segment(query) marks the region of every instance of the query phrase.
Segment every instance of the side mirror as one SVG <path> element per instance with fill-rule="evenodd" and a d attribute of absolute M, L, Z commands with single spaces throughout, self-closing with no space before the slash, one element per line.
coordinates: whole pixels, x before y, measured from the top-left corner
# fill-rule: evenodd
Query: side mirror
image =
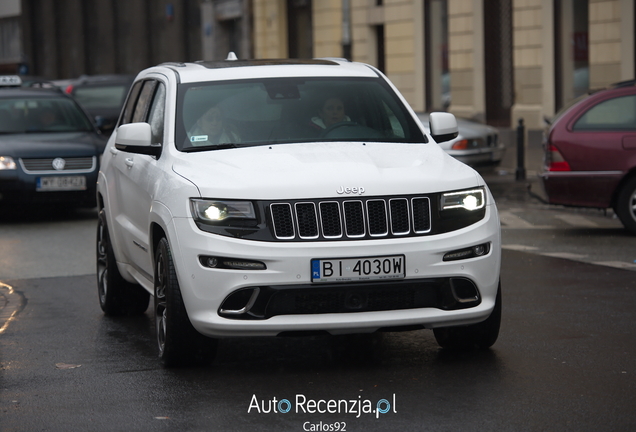
<path fill-rule="evenodd" d="M 456 118 L 453 114 L 444 112 L 435 112 L 430 114 L 429 119 L 429 124 L 431 136 L 437 143 L 444 142 L 454 139 L 458 136 L 458 127 Z"/>
<path fill-rule="evenodd" d="M 115 132 L 115 147 L 119 150 L 132 153 L 159 156 L 161 152 L 162 146 L 159 144 L 152 144 L 152 136 L 150 124 L 143 122 L 121 125 Z"/>

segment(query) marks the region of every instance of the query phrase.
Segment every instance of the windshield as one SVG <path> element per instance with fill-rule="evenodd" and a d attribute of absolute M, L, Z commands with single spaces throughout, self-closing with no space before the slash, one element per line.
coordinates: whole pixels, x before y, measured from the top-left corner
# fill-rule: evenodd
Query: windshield
<path fill-rule="evenodd" d="M 87 118 L 74 102 L 66 98 L 12 98 L 10 99 L 0 99 L 0 133 L 9 134 L 51 132 L 64 132 L 91 131 L 93 127 Z"/>
<path fill-rule="evenodd" d="M 409 143 L 426 142 L 426 138 L 395 94 L 383 80 L 374 78 L 364 79 L 303 78 L 299 79 L 272 79 L 186 84 L 180 85 L 178 111 L 177 145 L 180 150 L 192 151 L 267 144 L 328 141 L 401 142 Z"/>

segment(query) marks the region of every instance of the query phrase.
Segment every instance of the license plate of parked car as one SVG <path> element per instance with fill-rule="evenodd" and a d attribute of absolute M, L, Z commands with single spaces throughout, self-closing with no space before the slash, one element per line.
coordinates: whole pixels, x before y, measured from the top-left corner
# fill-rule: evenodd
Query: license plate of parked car
<path fill-rule="evenodd" d="M 405 278 L 405 259 L 403 255 L 394 255 L 392 256 L 386 256 L 363 258 L 331 259 L 317 259 L 311 260 L 312 276 L 312 282 L 344 282 L 366 280 L 373 280 Z"/>
<path fill-rule="evenodd" d="M 56 176 L 54 177 L 39 177 L 37 180 L 36 191 L 51 191 L 86 190 L 86 176 Z"/>

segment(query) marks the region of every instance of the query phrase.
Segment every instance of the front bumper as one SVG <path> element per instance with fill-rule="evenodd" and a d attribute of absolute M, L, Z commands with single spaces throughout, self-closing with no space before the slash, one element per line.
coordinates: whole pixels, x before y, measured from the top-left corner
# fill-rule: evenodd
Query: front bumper
<path fill-rule="evenodd" d="M 388 328 L 419 326 L 428 328 L 475 323 L 487 319 L 493 308 L 498 287 L 501 257 L 499 221 L 495 205 L 489 205 L 484 219 L 468 227 L 445 234 L 407 238 L 333 242 L 277 243 L 242 240 L 201 232 L 190 218 L 174 218 L 169 235 L 181 290 L 191 322 L 198 331 L 209 336 L 272 336 L 291 331 L 325 331 L 333 334 L 367 332 Z M 406 275 L 403 280 L 392 282 L 317 284 L 311 282 L 311 259 L 384 256 L 405 255 Z M 221 313 L 222 305 L 234 292 L 256 289 L 260 291 L 251 316 L 239 317 Z M 266 264 L 267 270 L 236 270 L 207 268 L 200 263 L 199 256 L 210 255 L 258 261 Z M 444 298 L 451 280 L 470 281 L 476 288 L 476 301 L 463 303 L 462 307 L 445 307 Z M 489 254 L 480 257 L 455 261 L 443 261 L 444 253 L 484 243 L 491 243 Z M 411 296 L 415 301 L 394 299 L 402 295 Z M 277 295 L 282 295 L 275 305 L 272 299 Z M 385 302 L 394 302 L 395 306 L 387 306 Z M 336 302 L 329 306 L 329 298 Z"/>
<path fill-rule="evenodd" d="M 0 171 L 0 205 L 5 206 L 15 204 L 23 205 L 34 204 L 68 204 L 81 207 L 94 207 L 96 204 L 96 187 L 97 175 L 99 168 L 95 167 L 92 171 L 88 172 L 72 173 L 61 172 L 58 174 L 30 174 L 26 173 L 21 170 Z M 81 176 L 85 177 L 86 189 L 82 190 L 37 191 L 37 179 L 41 177 L 66 177 L 68 176 Z"/>

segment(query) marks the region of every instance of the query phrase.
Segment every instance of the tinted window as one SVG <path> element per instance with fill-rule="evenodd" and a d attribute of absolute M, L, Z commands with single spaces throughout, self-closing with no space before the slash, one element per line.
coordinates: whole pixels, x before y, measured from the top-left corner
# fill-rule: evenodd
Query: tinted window
<path fill-rule="evenodd" d="M 132 87 L 127 101 L 125 106 L 121 124 L 126 124 L 132 122 L 132 116 L 134 112 L 136 102 L 143 83 L 143 81 L 137 81 Z"/>
<path fill-rule="evenodd" d="M 66 98 L 13 98 L 11 99 L 0 99 L 0 133 L 51 132 L 93 131 L 93 126 L 74 101 Z"/>
<path fill-rule="evenodd" d="M 165 86 L 160 82 L 157 87 L 148 118 L 148 122 L 151 126 L 152 136 L 152 143 L 163 143 L 164 118 L 165 96 Z"/>
<path fill-rule="evenodd" d="M 214 83 L 182 84 L 179 89 L 179 98 L 177 118 L 177 145 L 181 149 L 210 146 L 222 144 L 253 145 L 299 142 L 333 141 L 426 142 L 426 138 L 395 94 L 382 79 L 346 79 L 305 78 L 301 79 L 276 79 L 248 80 Z"/>
<path fill-rule="evenodd" d="M 144 81 L 143 86 L 139 95 L 132 119 L 132 122 L 142 122 L 146 120 L 146 115 L 148 111 L 149 105 L 152 99 L 157 82 L 153 80 Z"/>
<path fill-rule="evenodd" d="M 573 130 L 632 130 L 636 129 L 636 95 L 619 97 L 601 102 L 590 109 L 578 119 L 574 126 Z"/>

